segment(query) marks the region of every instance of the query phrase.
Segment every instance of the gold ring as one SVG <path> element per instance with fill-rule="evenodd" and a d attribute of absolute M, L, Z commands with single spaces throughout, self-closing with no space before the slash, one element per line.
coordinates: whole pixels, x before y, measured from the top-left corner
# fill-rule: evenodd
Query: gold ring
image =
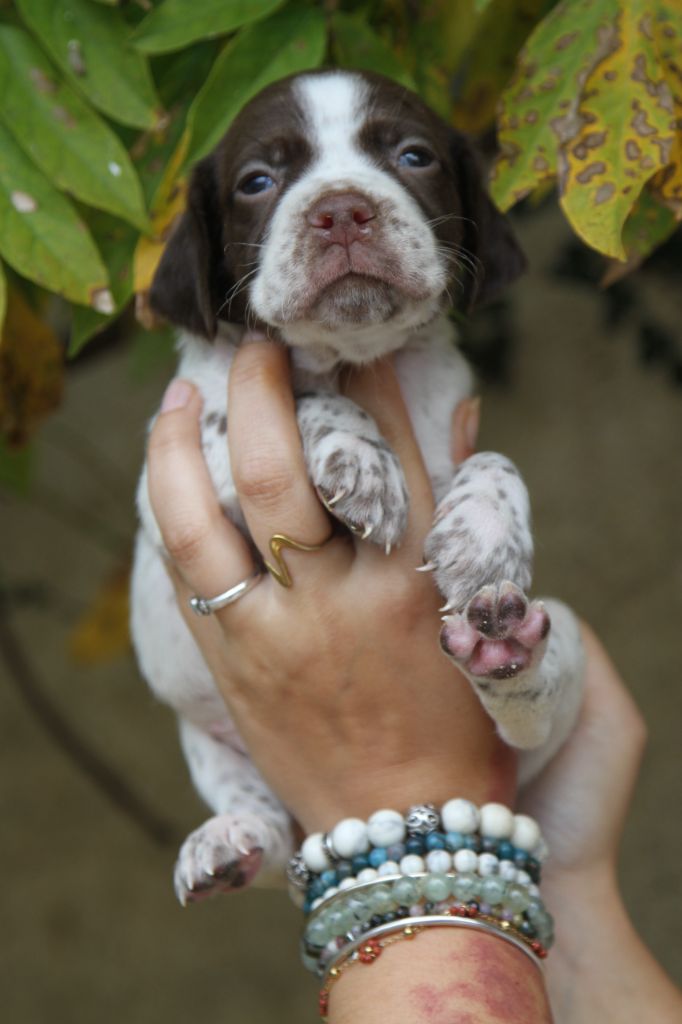
<path fill-rule="evenodd" d="M 294 584 L 282 553 L 281 548 L 287 548 L 304 552 L 315 552 L 321 550 L 331 538 L 331 536 L 321 544 L 315 545 L 304 544 L 294 540 L 281 533 L 276 533 L 270 538 L 269 545 L 274 564 L 266 561 L 265 566 L 268 571 L 280 585 L 288 589 Z"/>

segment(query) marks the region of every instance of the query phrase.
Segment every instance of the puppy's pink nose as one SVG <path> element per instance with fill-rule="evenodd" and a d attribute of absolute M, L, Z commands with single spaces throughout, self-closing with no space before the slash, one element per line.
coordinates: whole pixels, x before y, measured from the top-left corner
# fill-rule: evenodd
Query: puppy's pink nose
<path fill-rule="evenodd" d="M 312 228 L 317 229 L 321 241 L 327 244 L 341 244 L 347 246 L 356 241 L 368 238 L 372 232 L 371 223 L 376 217 L 376 212 L 367 200 L 359 195 L 351 193 L 340 193 L 322 199 L 309 210 L 307 219 Z"/>

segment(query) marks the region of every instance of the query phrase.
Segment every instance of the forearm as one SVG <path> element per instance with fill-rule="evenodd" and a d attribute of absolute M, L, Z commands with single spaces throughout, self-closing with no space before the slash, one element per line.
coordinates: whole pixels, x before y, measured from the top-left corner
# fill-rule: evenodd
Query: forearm
<path fill-rule="evenodd" d="M 614 871 L 607 865 L 597 871 L 568 874 L 556 881 L 547 878 L 542 894 L 555 909 L 556 925 L 556 943 L 547 962 L 547 982 L 550 999 L 557 1024 L 585 1024 L 593 1021 L 602 1024 L 640 1024 L 651 1021 L 661 1024 L 675 1024 L 682 1019 L 682 995 L 650 953 L 636 932 L 628 916 L 619 893 Z"/>
<path fill-rule="evenodd" d="M 411 940 L 399 941 L 385 949 L 379 958 L 370 965 L 357 963 L 340 977 L 330 990 L 328 1018 L 330 1024 L 438 1024 L 551 1024 L 552 1019 L 545 990 L 542 971 L 524 954 L 497 937 L 451 927 L 429 928 Z"/>

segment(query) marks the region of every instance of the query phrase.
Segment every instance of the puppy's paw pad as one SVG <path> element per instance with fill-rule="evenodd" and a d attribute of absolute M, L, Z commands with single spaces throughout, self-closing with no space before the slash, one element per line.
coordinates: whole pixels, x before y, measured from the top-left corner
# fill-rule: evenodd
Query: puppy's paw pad
<path fill-rule="evenodd" d="M 311 470 L 313 482 L 330 512 L 357 535 L 389 549 L 400 540 L 406 528 L 409 502 L 404 476 L 397 457 L 385 442 L 351 435 L 342 431 L 335 431 L 326 437 L 315 456 Z"/>
<path fill-rule="evenodd" d="M 513 583 L 506 581 L 501 586 L 485 586 L 471 599 L 463 613 L 449 616 L 444 620 L 440 640 L 442 648 L 471 675 L 476 677 L 497 680 L 511 679 L 532 666 L 541 654 L 550 628 L 550 618 L 540 601 L 529 602 L 523 592 Z"/>
<path fill-rule="evenodd" d="M 210 819 L 188 836 L 181 848 L 175 868 L 174 885 L 178 899 L 183 906 L 189 903 L 201 901 L 220 893 L 226 893 L 248 886 L 260 869 L 263 857 L 263 841 L 257 819 L 249 821 L 228 815 L 222 815 Z"/>

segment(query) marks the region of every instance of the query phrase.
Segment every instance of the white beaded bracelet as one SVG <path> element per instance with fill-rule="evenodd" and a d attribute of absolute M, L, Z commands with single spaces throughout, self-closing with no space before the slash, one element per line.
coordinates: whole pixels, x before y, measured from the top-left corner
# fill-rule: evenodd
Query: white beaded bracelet
<path fill-rule="evenodd" d="M 486 840 L 506 842 L 541 862 L 546 856 L 547 849 L 537 823 L 527 815 L 513 813 L 510 809 L 499 803 L 488 803 L 479 808 L 469 800 L 455 798 L 446 802 L 438 812 L 432 804 L 412 806 L 405 816 L 392 809 L 381 809 L 373 813 L 366 823 L 358 818 L 343 819 L 327 833 L 313 833 L 305 839 L 298 854 L 291 861 L 288 873 L 289 881 L 303 888 L 311 874 L 320 874 L 331 869 L 338 860 L 349 859 L 365 854 L 372 848 L 388 848 L 401 844 L 411 837 L 426 836 L 437 831 L 469 837 L 477 834 Z M 455 851 L 455 869 L 461 871 L 475 870 L 479 862 L 475 851 L 465 848 Z M 411 854 L 406 854 L 400 863 L 403 874 L 424 869 L 424 862 L 418 854 L 410 870 L 402 864 Z"/>

